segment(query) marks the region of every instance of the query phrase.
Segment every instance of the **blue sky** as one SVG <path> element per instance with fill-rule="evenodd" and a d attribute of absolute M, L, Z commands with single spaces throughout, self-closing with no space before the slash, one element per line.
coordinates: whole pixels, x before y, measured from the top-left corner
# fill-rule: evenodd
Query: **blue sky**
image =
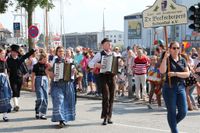
<path fill-rule="evenodd" d="M 119 30 L 123 31 L 124 23 L 123 17 L 127 15 L 129 15 L 133 13 L 140 12 L 147 8 L 147 6 L 154 5 L 152 4 L 156 1 L 154 0 L 62 0 L 63 2 L 63 10 L 64 26 L 63 33 L 80 32 L 89 32 L 100 31 L 102 30 L 103 20 L 103 11 L 104 9 L 105 25 L 105 29 L 108 30 Z M 50 31 L 56 33 L 60 33 L 60 5 L 59 0 L 53 0 L 55 5 L 54 9 L 50 11 L 49 15 L 49 19 Z M 20 22 L 20 17 L 16 17 L 14 20 L 13 13 L 17 13 L 15 12 L 11 12 L 15 9 L 11 8 L 10 7 L 6 14 L 0 14 L 0 23 L 1 23 L 7 28 L 11 31 L 13 30 L 13 21 L 18 22 Z M 44 29 L 43 22 L 44 24 L 44 17 L 43 19 L 44 12 L 41 8 L 36 8 L 36 11 L 34 13 L 34 22 L 39 24 L 38 25 L 41 33 Z"/>

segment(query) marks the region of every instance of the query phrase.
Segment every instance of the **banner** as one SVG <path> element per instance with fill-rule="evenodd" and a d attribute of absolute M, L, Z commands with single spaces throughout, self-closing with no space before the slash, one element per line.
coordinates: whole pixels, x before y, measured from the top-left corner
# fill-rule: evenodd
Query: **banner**
<path fill-rule="evenodd" d="M 141 22 L 140 21 L 130 20 L 128 22 L 128 39 L 141 39 L 142 29 Z"/>
<path fill-rule="evenodd" d="M 182 24 L 186 24 L 187 22 L 187 9 L 186 7 L 181 5 L 177 5 L 173 0 L 158 0 L 154 3 L 153 7 L 152 5 L 149 9 L 143 11 L 143 23 L 144 28 L 158 27 L 162 26 L 173 25 Z"/>

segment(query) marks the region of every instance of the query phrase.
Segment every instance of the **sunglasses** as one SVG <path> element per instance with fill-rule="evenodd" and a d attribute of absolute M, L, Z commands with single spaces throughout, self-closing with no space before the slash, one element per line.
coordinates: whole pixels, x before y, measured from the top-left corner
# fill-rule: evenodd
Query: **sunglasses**
<path fill-rule="evenodd" d="M 172 47 L 173 50 L 179 50 L 181 48 L 177 47 Z"/>

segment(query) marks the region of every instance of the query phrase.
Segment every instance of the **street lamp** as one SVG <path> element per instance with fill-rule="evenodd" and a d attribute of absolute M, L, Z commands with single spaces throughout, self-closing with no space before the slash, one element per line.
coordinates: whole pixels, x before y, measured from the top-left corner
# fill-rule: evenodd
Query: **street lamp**
<path fill-rule="evenodd" d="M 104 8 L 103 11 L 103 38 L 105 38 L 105 25 L 104 14 L 104 10 L 107 8 Z"/>

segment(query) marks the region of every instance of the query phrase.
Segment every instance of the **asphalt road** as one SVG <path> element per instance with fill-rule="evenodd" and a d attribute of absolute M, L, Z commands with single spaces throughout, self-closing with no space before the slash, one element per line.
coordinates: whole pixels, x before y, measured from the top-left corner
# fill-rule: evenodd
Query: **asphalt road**
<path fill-rule="evenodd" d="M 101 109 L 101 100 L 94 100 L 83 98 L 79 98 L 77 102 L 77 108 L 76 112 L 77 112 L 76 120 L 72 122 L 67 123 L 67 126 L 61 129 L 56 128 L 57 123 L 51 122 L 51 118 L 52 108 L 51 100 L 49 97 L 49 105 L 48 116 L 47 114 L 48 120 L 36 120 L 35 117 L 34 107 L 35 101 L 35 94 L 32 92 L 22 92 L 22 95 L 20 99 L 20 112 L 12 112 L 9 114 L 10 122 L 4 122 L 1 118 L 0 123 L 0 132 L 5 133 L 170 133 L 170 131 L 167 122 L 166 115 L 166 111 L 157 109 L 149 110 L 145 104 L 130 102 L 123 103 L 121 102 L 114 102 L 113 118 L 114 124 L 103 126 L 101 124 L 102 120 L 100 119 Z M 200 111 L 193 111 L 188 113 L 188 115 L 178 126 L 181 133 L 200 133 Z"/>

